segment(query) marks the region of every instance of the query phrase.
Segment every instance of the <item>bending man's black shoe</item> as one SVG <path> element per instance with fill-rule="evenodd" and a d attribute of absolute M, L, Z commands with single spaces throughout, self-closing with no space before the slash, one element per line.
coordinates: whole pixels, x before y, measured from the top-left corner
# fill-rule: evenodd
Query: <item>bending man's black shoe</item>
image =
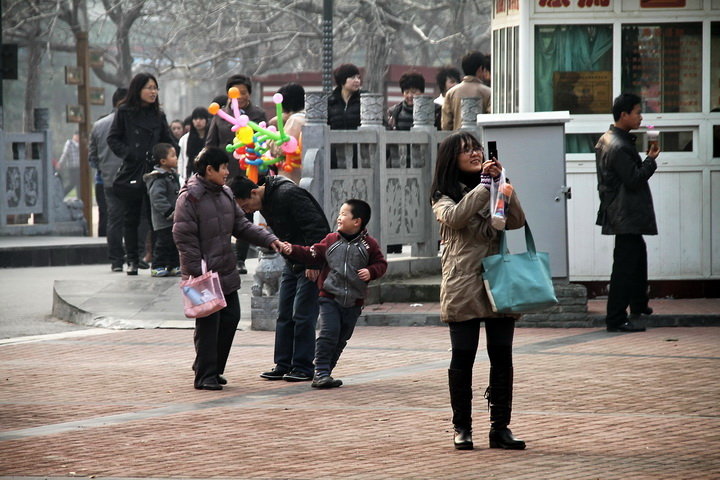
<path fill-rule="evenodd" d="M 629 321 L 627 321 L 619 325 L 613 326 L 607 326 L 607 332 L 624 332 L 628 333 L 637 332 L 643 332 L 647 329 L 643 326 L 636 325 Z"/>
<path fill-rule="evenodd" d="M 224 388 L 218 383 L 203 383 L 205 384 L 197 385 L 196 384 L 195 389 L 206 390 L 221 390 Z"/>

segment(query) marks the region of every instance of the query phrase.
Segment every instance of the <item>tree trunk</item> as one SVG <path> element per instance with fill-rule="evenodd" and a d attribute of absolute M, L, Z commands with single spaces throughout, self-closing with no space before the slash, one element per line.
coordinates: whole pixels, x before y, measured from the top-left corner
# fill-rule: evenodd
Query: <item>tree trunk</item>
<path fill-rule="evenodd" d="M 365 90 L 374 93 L 385 93 L 385 77 L 387 69 L 387 62 L 389 54 L 389 45 L 388 38 L 379 34 L 371 36 L 367 44 L 366 61 L 366 70 L 363 82 Z"/>
<path fill-rule="evenodd" d="M 24 118 L 24 132 L 32 132 L 34 128 L 34 120 L 33 113 L 38 104 L 40 88 L 40 73 L 41 61 L 43 54 L 43 48 L 41 44 L 33 42 L 28 45 L 28 68 L 25 95 Z"/>

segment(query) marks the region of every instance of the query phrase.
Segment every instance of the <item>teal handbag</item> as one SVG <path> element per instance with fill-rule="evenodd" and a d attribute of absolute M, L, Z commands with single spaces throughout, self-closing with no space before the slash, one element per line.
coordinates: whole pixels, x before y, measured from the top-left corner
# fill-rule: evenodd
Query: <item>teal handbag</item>
<path fill-rule="evenodd" d="M 482 261 L 483 267 L 483 279 L 493 311 L 499 313 L 524 313 L 538 311 L 554 306 L 558 303 L 553 287 L 549 265 L 549 255 L 545 252 L 536 252 L 534 241 L 528 223 L 524 225 L 527 252 L 519 254 L 508 254 L 507 249 L 506 231 L 500 231 L 500 254 L 485 257 Z"/>

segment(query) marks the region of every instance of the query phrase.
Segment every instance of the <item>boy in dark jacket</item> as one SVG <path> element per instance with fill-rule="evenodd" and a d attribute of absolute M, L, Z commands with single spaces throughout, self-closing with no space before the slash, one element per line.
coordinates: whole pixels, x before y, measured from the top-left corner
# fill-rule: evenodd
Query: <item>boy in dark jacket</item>
<path fill-rule="evenodd" d="M 180 275 L 179 264 L 179 257 L 172 233 L 174 210 L 180 187 L 179 177 L 176 171 L 178 159 L 175 149 L 170 143 L 157 143 L 152 150 L 155 166 L 153 170 L 143 176 L 150 200 L 152 225 L 155 233 L 155 241 L 151 276 L 156 277 L 176 276 Z"/>
<path fill-rule="evenodd" d="M 370 206 L 362 200 L 350 199 L 341 206 L 337 221 L 337 232 L 330 233 L 321 241 L 309 247 L 284 243 L 283 252 L 292 259 L 308 264 L 322 264 L 322 269 L 317 282 L 320 289 L 319 297 L 320 315 L 318 320 L 319 334 L 316 341 L 315 360 L 315 374 L 311 385 L 316 388 L 332 388 L 341 386 L 343 382 L 330 376 L 352 334 L 363 305 L 367 292 L 367 282 L 382 277 L 387 270 L 387 263 L 376 240 L 369 236 L 365 228 L 370 218 L 371 212 Z"/>

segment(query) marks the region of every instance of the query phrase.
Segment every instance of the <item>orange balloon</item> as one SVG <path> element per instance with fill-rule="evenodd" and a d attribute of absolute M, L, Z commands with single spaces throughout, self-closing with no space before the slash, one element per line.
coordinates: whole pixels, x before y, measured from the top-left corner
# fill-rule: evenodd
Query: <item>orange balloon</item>
<path fill-rule="evenodd" d="M 253 165 L 249 165 L 247 169 L 246 170 L 246 174 L 247 178 L 257 184 L 258 180 L 258 169 L 257 167 Z"/>
<path fill-rule="evenodd" d="M 215 102 L 212 102 L 208 108 L 209 113 L 213 115 L 216 115 L 220 108 L 219 104 Z"/>
<path fill-rule="evenodd" d="M 231 98 L 239 98 L 240 94 L 239 89 L 235 87 L 231 87 L 228 91 L 228 97 Z"/>

